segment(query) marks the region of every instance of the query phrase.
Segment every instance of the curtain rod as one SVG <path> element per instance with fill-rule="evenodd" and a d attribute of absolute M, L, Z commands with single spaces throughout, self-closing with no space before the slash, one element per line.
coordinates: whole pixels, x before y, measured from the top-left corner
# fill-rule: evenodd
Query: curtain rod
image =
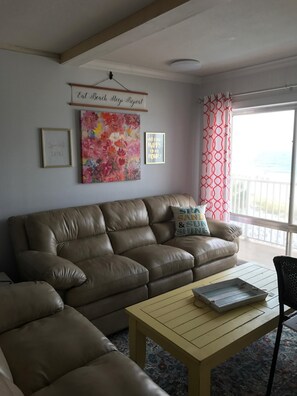
<path fill-rule="evenodd" d="M 232 97 L 245 96 L 259 94 L 263 93 L 276 91 L 283 90 L 291 90 L 297 87 L 297 84 L 292 84 L 290 85 L 281 86 L 279 87 L 271 88 L 260 90 L 251 91 L 239 93 L 231 94 Z M 199 100 L 202 104 L 203 102 L 203 98 L 199 98 Z"/>
<path fill-rule="evenodd" d="M 291 84 L 293 85 L 288 85 L 272 88 L 271 88 L 260 90 L 246 92 L 234 94 L 232 95 L 233 97 L 240 96 L 246 96 L 252 94 L 259 94 L 267 92 L 277 91 L 282 90 L 292 90 L 292 89 L 297 87 L 297 84 Z"/>

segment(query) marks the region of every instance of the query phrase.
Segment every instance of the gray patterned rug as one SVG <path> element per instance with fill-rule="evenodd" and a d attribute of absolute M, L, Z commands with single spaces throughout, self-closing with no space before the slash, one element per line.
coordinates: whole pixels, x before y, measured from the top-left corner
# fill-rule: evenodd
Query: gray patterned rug
<path fill-rule="evenodd" d="M 273 331 L 252 344 L 234 356 L 212 370 L 211 378 L 212 386 L 212 396 L 264 396 L 266 389 L 274 346 L 276 332 Z M 171 396 L 187 396 L 187 370 L 185 366 L 152 341 L 148 339 L 147 344 L 147 357 L 145 369 L 146 373 L 162 388 Z M 272 395 L 283 396 L 297 396 L 297 333 L 285 327 L 282 336 L 276 371 L 274 381 Z M 128 331 L 126 330 L 108 337 L 122 353 L 128 355 Z"/>

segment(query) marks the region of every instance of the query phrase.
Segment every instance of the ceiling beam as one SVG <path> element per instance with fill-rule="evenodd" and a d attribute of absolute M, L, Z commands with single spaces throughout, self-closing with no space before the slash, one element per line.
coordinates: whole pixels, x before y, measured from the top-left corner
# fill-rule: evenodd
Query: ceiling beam
<path fill-rule="evenodd" d="M 118 36 L 142 25 L 163 14 L 181 5 L 190 1 L 191 0 L 155 0 L 155 1 L 142 9 L 107 28 L 95 35 L 85 40 L 73 47 L 67 50 L 60 55 L 60 62 L 63 63 L 67 62 L 76 57 L 77 57 Z"/>

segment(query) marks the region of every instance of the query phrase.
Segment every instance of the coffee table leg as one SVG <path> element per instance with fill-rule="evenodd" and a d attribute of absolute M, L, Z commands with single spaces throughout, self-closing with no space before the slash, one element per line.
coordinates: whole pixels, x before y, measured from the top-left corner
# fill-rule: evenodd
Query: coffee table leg
<path fill-rule="evenodd" d="M 188 365 L 188 396 L 210 396 L 211 386 L 211 373 L 210 369 L 205 368 L 198 364 L 193 363 Z"/>
<path fill-rule="evenodd" d="M 129 352 L 131 359 L 137 363 L 141 368 L 144 368 L 145 364 L 146 352 L 146 337 L 142 333 L 138 331 L 137 326 L 137 321 L 130 317 L 129 320 Z"/>

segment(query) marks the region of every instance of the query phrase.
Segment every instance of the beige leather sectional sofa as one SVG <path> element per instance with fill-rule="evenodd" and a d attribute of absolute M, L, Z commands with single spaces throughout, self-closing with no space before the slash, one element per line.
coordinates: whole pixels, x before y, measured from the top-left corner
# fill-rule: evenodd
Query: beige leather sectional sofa
<path fill-rule="evenodd" d="M 48 284 L 44 282 L 24 282 L 0 287 L 0 396 L 128 396 L 169 396 L 162 390 L 131 360 L 119 352 L 111 342 L 90 322 L 73 308 L 64 305 L 63 301 L 54 289 Z"/>
<path fill-rule="evenodd" d="M 124 308 L 130 305 L 234 266 L 237 261 L 238 241 L 241 231 L 236 225 L 207 219 L 210 236 L 200 235 L 175 236 L 175 224 L 171 207 L 185 207 L 196 206 L 194 199 L 187 194 L 170 194 L 143 198 L 109 202 L 98 204 L 54 210 L 9 218 L 9 225 L 21 280 L 43 280 L 52 285 L 59 293 L 66 304 L 75 308 L 89 319 L 106 335 L 128 326 Z"/>

